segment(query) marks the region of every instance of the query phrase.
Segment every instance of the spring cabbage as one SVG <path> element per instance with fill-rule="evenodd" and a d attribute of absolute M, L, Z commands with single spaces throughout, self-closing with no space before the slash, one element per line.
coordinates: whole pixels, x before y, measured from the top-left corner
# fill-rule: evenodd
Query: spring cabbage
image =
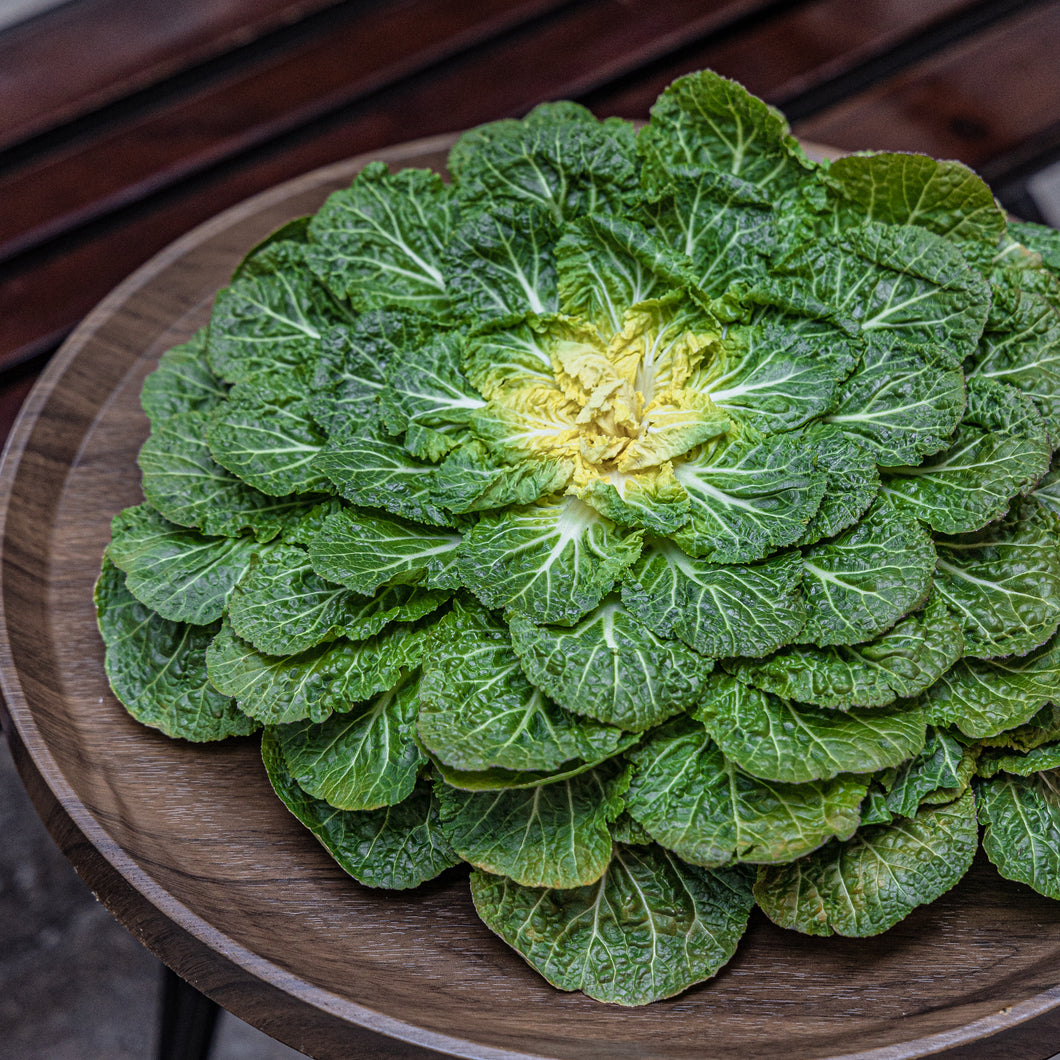
<path fill-rule="evenodd" d="M 1055 233 L 1008 221 L 985 184 L 963 165 L 904 154 L 857 154 L 828 164 L 808 159 L 778 113 L 722 77 L 701 71 L 667 88 L 644 129 L 560 102 L 465 133 L 449 155 L 450 178 L 372 163 L 314 214 L 254 250 L 218 297 L 208 328 L 164 356 L 142 393 L 153 430 L 140 455 L 145 503 L 117 515 L 95 595 L 113 692 L 141 722 L 188 741 L 262 732 L 263 762 L 277 794 L 354 878 L 369 887 L 408 888 L 466 861 L 480 917 L 555 986 L 628 1006 L 675 994 L 715 974 L 733 953 L 756 902 L 776 924 L 812 934 L 874 935 L 953 886 L 969 866 L 983 824 L 985 850 L 1002 874 L 1060 898 L 1060 493 L 1060 298 Z"/>

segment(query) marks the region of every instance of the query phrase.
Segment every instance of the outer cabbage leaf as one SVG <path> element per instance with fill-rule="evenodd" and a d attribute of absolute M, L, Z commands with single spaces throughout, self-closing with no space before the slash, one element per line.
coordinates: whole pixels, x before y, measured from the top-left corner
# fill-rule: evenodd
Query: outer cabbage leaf
<path fill-rule="evenodd" d="M 260 651 L 274 656 L 295 654 L 340 636 L 355 640 L 371 637 L 393 621 L 414 621 L 436 609 L 448 599 L 449 592 L 420 590 L 408 585 L 393 586 L 370 598 L 325 580 L 315 573 L 306 550 L 295 546 L 275 546 L 256 556 L 232 592 L 228 608 L 233 631 Z"/>
<path fill-rule="evenodd" d="M 476 910 L 487 926 L 524 957 L 549 982 L 561 990 L 579 990 L 598 1000 L 625 1005 L 638 1005 L 673 995 L 713 975 L 730 959 L 746 927 L 752 905 L 750 874 L 742 868 L 712 871 L 688 865 L 657 846 L 619 846 L 603 876 L 593 885 L 566 890 L 523 887 L 503 877 L 475 871 L 470 880 Z"/>
<path fill-rule="evenodd" d="M 441 832 L 436 800 L 430 782 L 422 782 L 408 799 L 396 805 L 363 812 L 341 811 L 303 791 L 289 774 L 278 741 L 267 729 L 262 738 L 262 755 L 270 782 L 276 794 L 294 816 L 311 831 L 339 866 L 364 886 L 392 889 L 413 888 L 461 861 Z"/>
<path fill-rule="evenodd" d="M 1052 770 L 1026 777 L 1003 774 L 978 783 L 976 787 L 980 819 L 984 826 L 983 849 L 1003 877 L 1024 883 L 1048 897 L 1060 900 L 1060 770 Z"/>
<path fill-rule="evenodd" d="M 491 204 L 466 216 L 446 248 L 444 267 L 445 281 L 456 312 L 471 321 L 504 320 L 528 314 L 547 314 L 558 310 L 558 301 L 555 247 L 560 232 L 548 210 L 530 205 L 515 206 Z"/>
<path fill-rule="evenodd" d="M 915 817 L 884 825 L 862 828 L 846 843 L 833 843 L 790 865 L 761 868 L 753 891 L 760 907 L 778 925 L 813 935 L 872 936 L 889 929 L 918 906 L 933 901 L 952 888 L 970 867 L 978 842 L 974 800 L 971 791 L 948 805 L 921 809 Z"/>
<path fill-rule="evenodd" d="M 768 255 L 777 249 L 778 235 L 770 201 L 756 186 L 729 174 L 705 171 L 691 173 L 675 170 L 666 175 L 667 191 L 646 207 L 652 221 L 651 232 L 688 260 L 687 272 L 693 286 L 711 297 L 721 297 L 735 283 L 754 285 L 762 281 L 768 270 Z"/>
<path fill-rule="evenodd" d="M 387 367 L 387 385 L 379 395 L 382 420 L 390 433 L 399 434 L 415 426 L 455 436 L 444 440 L 449 448 L 459 441 L 473 411 L 483 406 L 485 401 L 464 377 L 459 367 L 462 349 L 462 335 L 450 332 L 427 337 L 410 349 L 395 351 Z M 428 454 L 421 452 L 414 455 L 430 459 Z"/>
<path fill-rule="evenodd" d="M 1006 230 L 1006 217 L 989 188 L 970 168 L 956 161 L 939 161 L 919 154 L 883 153 L 850 155 L 834 160 L 829 167 L 825 180 L 843 199 L 837 210 L 848 224 L 867 219 L 889 224 L 916 225 L 957 243 L 966 243 L 993 251 Z"/>
<path fill-rule="evenodd" d="M 520 121 L 501 120 L 465 132 L 451 150 L 447 165 L 462 201 L 486 208 L 495 203 L 545 208 L 558 222 L 597 213 L 622 212 L 638 191 L 634 128 L 629 123 L 617 119 L 597 120 L 587 109 L 571 102 L 541 104 Z"/>
<path fill-rule="evenodd" d="M 816 470 L 813 452 L 805 444 L 787 435 L 762 441 L 724 441 L 704 446 L 697 457 L 685 459 L 673 471 L 690 498 L 689 522 L 673 535 L 676 543 L 689 554 L 722 563 L 744 563 L 758 560 L 775 550 L 799 541 L 820 504 L 827 482 L 825 475 Z"/>
<path fill-rule="evenodd" d="M 966 654 L 977 657 L 990 658 L 1027 652 L 1046 642 L 1060 623 L 1060 527 L 1052 513 L 1034 504 L 1022 503 L 1015 506 L 1007 518 L 976 533 L 950 538 L 937 538 L 938 560 L 934 588 L 963 625 Z"/>
<path fill-rule="evenodd" d="M 782 115 L 736 83 L 705 70 L 680 78 L 671 84 L 652 107 L 650 124 L 638 136 L 638 149 L 644 158 L 644 184 L 650 189 L 666 189 L 674 173 L 722 171 L 758 187 L 772 201 L 807 179 L 812 169 Z"/>
<path fill-rule="evenodd" d="M 1060 442 L 1060 310 L 1042 296 L 1005 286 L 994 286 L 991 310 L 981 341 L 969 369 L 969 377 L 991 379 L 1014 386 L 1031 398 L 1043 417 L 1054 447 Z"/>
<path fill-rule="evenodd" d="M 855 326 L 875 343 L 881 338 L 898 338 L 915 345 L 933 345 L 951 352 L 957 362 L 974 352 L 985 323 L 990 303 L 989 284 L 970 267 L 956 245 L 921 228 L 866 222 L 831 239 L 823 238 L 805 243 L 776 264 L 761 293 L 815 313 L 828 306 L 843 323 Z"/>
<path fill-rule="evenodd" d="M 888 811 L 892 816 L 913 817 L 923 803 L 938 804 L 949 802 L 960 796 L 967 788 L 974 772 L 977 751 L 962 746 L 960 742 L 940 730 L 929 730 L 928 742 L 918 756 L 891 772 L 884 801 Z"/>
<path fill-rule="evenodd" d="M 1051 272 L 1060 272 L 1060 239 L 1057 235 L 1057 230 L 1049 226 L 1032 222 L 1010 222 L 1008 226 L 1008 234 L 1031 250 L 1037 259 L 1040 266 Z"/>
<path fill-rule="evenodd" d="M 610 756 L 626 738 L 623 730 L 571 714 L 551 702 L 526 679 L 511 645 L 505 624 L 475 603 L 464 605 L 457 600 L 440 625 L 420 686 L 421 707 L 418 730 L 422 745 L 443 762 L 465 772 L 494 769 L 552 771 L 574 759 L 593 761 Z"/>
<path fill-rule="evenodd" d="M 311 408 L 314 419 L 331 435 L 349 433 L 351 429 L 358 431 L 377 417 L 379 396 L 385 383 L 387 366 L 405 351 L 417 348 L 437 328 L 433 321 L 410 310 L 378 309 L 361 313 L 352 324 L 330 328 L 322 334 L 311 382 L 313 393 Z"/>
<path fill-rule="evenodd" d="M 1042 253 L 1043 245 L 1035 234 L 1039 231 L 1049 234 L 1053 231 L 1045 226 L 1020 223 L 1010 223 L 1005 237 L 1001 240 L 991 261 L 990 279 L 993 283 L 1010 288 L 1015 288 L 1039 295 L 1053 303 L 1060 294 L 1060 278 L 1055 263 L 1050 267 Z M 1029 245 L 1032 240 L 1036 243 L 1033 249 Z"/>
<path fill-rule="evenodd" d="M 931 588 L 936 555 L 930 536 L 911 515 L 879 500 L 860 522 L 833 538 L 803 549 L 804 585 L 809 615 L 800 639 L 821 646 L 860 643 L 879 635 L 924 602 Z"/>
<path fill-rule="evenodd" d="M 463 582 L 490 608 L 506 607 L 546 623 L 572 623 L 594 608 L 613 586 L 619 575 L 635 561 L 641 550 L 641 532 L 624 531 L 573 496 L 557 502 L 487 513 L 468 531 L 457 554 L 457 569 Z"/>
<path fill-rule="evenodd" d="M 849 776 L 801 784 L 786 784 L 762 780 L 745 773 L 727 760 L 700 724 L 681 718 L 655 731 L 647 741 L 629 755 L 634 774 L 625 800 L 629 813 L 661 844 L 684 860 L 711 869 L 736 862 L 771 863 L 791 860 L 810 852 L 834 836 L 847 839 L 860 824 L 859 807 L 868 787 L 868 779 Z"/>
<path fill-rule="evenodd" d="M 649 833 L 627 813 L 623 813 L 611 827 L 611 833 L 615 842 L 623 845 L 644 846 L 652 845 L 653 841 Z"/>
<path fill-rule="evenodd" d="M 963 642 L 960 626 L 942 602 L 932 599 L 925 608 L 906 617 L 882 635 L 861 644 L 820 647 L 801 645 L 784 648 L 761 660 L 741 659 L 726 663 L 726 668 L 742 680 L 781 697 L 832 708 L 885 706 L 900 697 L 913 697 L 931 685 L 961 657 Z"/>
<path fill-rule="evenodd" d="M 964 659 L 945 674 L 923 697 L 922 705 L 929 720 L 938 724 L 955 726 L 967 736 L 978 738 L 990 737 L 1025 723 L 1050 702 L 1060 700 L 1060 638 L 1054 636 L 1048 643 L 1024 656 L 1014 656 L 988 661 L 972 658 Z"/>
<path fill-rule="evenodd" d="M 834 777 L 842 773 L 868 773 L 899 764 L 919 752 L 925 744 L 926 728 L 923 714 L 914 708 L 892 711 L 839 712 L 796 703 L 742 683 L 730 676 L 716 677 L 710 691 L 693 715 L 702 721 L 727 758 L 754 777 L 796 784 Z"/>
<path fill-rule="evenodd" d="M 625 578 L 622 587 L 622 600 L 631 613 L 661 637 L 677 637 L 704 656 L 719 658 L 737 655 L 756 657 L 766 655 L 797 637 L 806 623 L 806 609 L 802 589 L 802 565 L 798 553 L 789 552 L 752 565 L 720 565 L 692 558 L 667 541 L 653 542 Z"/>
<path fill-rule="evenodd" d="M 964 411 L 966 394 L 961 368 L 946 364 L 941 354 L 931 347 L 913 346 L 894 339 L 884 339 L 868 345 L 857 370 L 845 384 L 838 405 L 824 419 L 825 423 L 834 425 L 841 433 L 869 449 L 881 465 L 917 464 L 923 456 L 945 448 Z"/>
<path fill-rule="evenodd" d="M 327 519 L 344 508 L 342 501 L 337 496 L 331 496 L 307 498 L 298 505 L 292 507 L 290 513 L 281 527 L 279 536 L 284 543 L 306 546 L 314 539 Z"/>
<path fill-rule="evenodd" d="M 657 636 L 612 597 L 571 627 L 540 625 L 527 615 L 513 615 L 509 625 L 514 650 L 531 682 L 568 710 L 632 731 L 644 731 L 696 702 L 713 663 L 677 641 Z"/>
<path fill-rule="evenodd" d="M 986 738 L 980 741 L 983 748 L 1002 748 L 1019 752 L 1025 752 L 1055 741 L 1060 741 L 1060 705 L 1049 703 L 1023 725 L 1007 730 L 993 738 Z"/>
<path fill-rule="evenodd" d="M 1060 466 L 1054 458 L 1052 470 L 1041 480 L 1030 494 L 1035 501 L 1055 514 L 1060 517 Z"/>
<path fill-rule="evenodd" d="M 342 497 L 358 506 L 385 510 L 404 518 L 434 526 L 452 526 L 452 517 L 434 498 L 433 466 L 412 457 L 404 447 L 368 434 L 364 436 L 334 439 L 321 449 L 313 462 L 314 468 L 327 477 Z"/>
<path fill-rule="evenodd" d="M 438 783 L 437 795 L 444 834 L 461 857 L 477 868 L 506 877 L 525 887 L 571 888 L 594 883 L 606 870 L 612 855 L 612 841 L 608 825 L 619 816 L 623 805 L 622 794 L 628 784 L 628 771 L 609 763 L 566 780 L 532 788 L 477 792 L 461 791 Z"/>
<path fill-rule="evenodd" d="M 764 434 L 790 430 L 804 425 L 832 410 L 841 382 L 849 376 L 858 360 L 855 346 L 842 330 L 824 325 L 815 333 L 792 327 L 781 316 L 761 317 L 754 325 L 731 325 L 694 375 L 689 385 L 710 395 L 714 404 L 735 418 L 749 421 Z"/>
<path fill-rule="evenodd" d="M 259 546 L 252 537 L 207 537 L 195 531 L 175 525 L 144 504 L 121 512 L 112 520 L 112 538 L 107 555 L 126 575 L 126 587 L 143 603 L 169 621 L 206 625 L 221 619 L 233 587 L 246 570 Z"/>
<path fill-rule="evenodd" d="M 232 274 L 233 281 L 247 275 L 253 275 L 261 263 L 258 259 L 278 243 L 304 244 L 307 240 L 309 223 L 312 215 L 303 215 L 287 221 L 253 246 L 245 255 Z"/>
<path fill-rule="evenodd" d="M 1051 449 L 1039 415 L 1032 402 L 1011 386 L 975 377 L 969 381 L 967 413 L 948 449 L 914 467 L 900 467 L 885 476 L 883 490 L 893 502 L 908 509 L 938 532 L 951 534 L 975 531 L 1003 515 L 1016 494 L 1026 494 L 1049 468 Z"/>
<path fill-rule="evenodd" d="M 436 756 L 428 753 L 436 777 L 449 786 L 467 792 L 475 792 L 530 789 L 570 780 L 598 767 L 609 760 L 614 759 L 638 743 L 641 738 L 640 733 L 627 733 L 621 742 L 601 754 L 594 760 L 586 761 L 574 759 L 553 770 L 515 770 L 493 767 L 483 770 L 465 770 L 454 767 L 444 762 Z"/>
<path fill-rule="evenodd" d="M 204 439 L 208 420 L 202 413 L 190 412 L 173 415 L 154 425 L 151 435 L 141 448 L 138 461 L 142 474 L 142 487 L 147 502 L 168 519 L 182 526 L 199 528 L 208 535 L 237 536 L 249 530 L 260 540 L 270 540 L 308 501 L 303 497 L 273 497 L 252 487 L 215 462 Z"/>
<path fill-rule="evenodd" d="M 380 586 L 425 583 L 432 588 L 455 588 L 458 583 L 454 567 L 456 554 L 462 540 L 460 533 L 417 526 L 374 513 L 364 513 L 346 509 L 326 519 L 310 543 L 309 554 L 313 569 L 322 577 L 364 595 L 374 595 Z"/>
<path fill-rule="evenodd" d="M 321 334 L 334 324 L 352 321 L 352 309 L 318 282 L 306 266 L 307 247 L 303 244 L 282 240 L 260 252 L 231 285 L 218 292 L 207 334 L 206 356 L 213 373 L 232 383 L 285 373 L 303 373 L 314 363 Z"/>
<path fill-rule="evenodd" d="M 267 264 L 268 258 L 266 252 L 273 250 L 278 243 L 293 244 L 303 244 L 307 242 L 309 222 L 313 219 L 311 214 L 305 214 L 293 218 L 285 222 L 254 244 L 245 254 L 232 272 L 232 279 L 254 274 L 262 263 L 262 258 Z"/>
<path fill-rule="evenodd" d="M 205 328 L 196 333 L 185 343 L 175 346 L 163 354 L 156 368 L 145 378 L 141 395 L 142 409 L 154 424 L 173 415 L 188 412 L 208 413 L 212 407 L 225 398 L 228 388 L 211 370 L 204 357 L 205 343 Z"/>
<path fill-rule="evenodd" d="M 444 248 L 454 223 L 450 190 L 437 175 L 426 170 L 406 169 L 391 175 L 383 162 L 366 165 L 349 188 L 333 193 L 309 224 L 308 266 L 341 298 L 349 298 L 358 309 L 406 307 L 436 317 L 446 318 L 450 307 L 441 266 Z"/>
<path fill-rule="evenodd" d="M 1041 745 L 1023 753 L 1004 752 L 999 750 L 985 750 L 976 764 L 976 774 L 981 777 L 989 778 L 1001 773 L 1024 776 L 1060 769 L 1060 742 Z"/>
<path fill-rule="evenodd" d="M 798 544 L 812 544 L 825 537 L 832 537 L 856 523 L 872 505 L 880 490 L 880 481 L 874 452 L 826 425 L 814 425 L 805 431 L 805 439 L 815 450 L 818 469 L 827 476 L 826 490 L 820 506 L 808 525 L 805 534 Z"/>
<path fill-rule="evenodd" d="M 371 696 L 395 686 L 404 670 L 418 665 L 426 649 L 430 630 L 418 626 L 395 625 L 375 636 L 355 643 L 339 639 L 291 656 L 277 657 L 262 654 L 236 636 L 225 622 L 205 653 L 209 679 L 218 690 L 237 699 L 241 711 L 265 724 L 272 725 L 308 719 L 318 723 L 336 711 L 348 711 Z"/>
<path fill-rule="evenodd" d="M 258 728 L 260 724 L 239 712 L 230 697 L 216 690 L 208 680 L 203 655 L 219 624 L 195 625 L 167 621 L 139 602 L 125 587 L 123 574 L 105 558 L 94 596 L 100 630 L 106 647 L 104 669 L 115 696 L 137 720 L 170 736 L 198 742 L 249 734 Z"/>
<path fill-rule="evenodd" d="M 262 492 L 274 496 L 323 491 L 329 486 L 328 480 L 314 465 L 314 459 L 324 445 L 325 437 L 313 419 L 310 400 L 276 389 L 257 388 L 252 384 L 244 384 L 232 390 L 229 400 L 214 408 L 205 436 L 211 453 L 216 462 Z"/>
<path fill-rule="evenodd" d="M 291 777 L 305 792 L 341 810 L 370 810 L 399 803 L 412 794 L 420 768 L 428 762 L 415 743 L 415 723 L 418 707 L 416 679 L 405 673 L 396 685 L 366 702 L 340 714 L 333 714 L 321 722 L 299 721 L 272 729 Z"/>

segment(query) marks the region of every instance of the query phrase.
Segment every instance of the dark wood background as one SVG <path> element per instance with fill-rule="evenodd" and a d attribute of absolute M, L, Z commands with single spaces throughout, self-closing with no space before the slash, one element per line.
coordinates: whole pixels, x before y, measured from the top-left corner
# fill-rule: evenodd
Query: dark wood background
<path fill-rule="evenodd" d="M 325 164 L 392 144 L 523 112 L 544 99 L 575 98 L 600 114 L 644 119 L 655 96 L 674 76 L 710 66 L 785 110 L 799 136 L 843 149 L 876 148 L 919 151 L 961 160 L 978 169 L 1007 208 L 1030 221 L 1047 219 L 1028 182 L 1060 161 L 1060 0 L 363 0 L 73 0 L 58 9 L 0 33 L 0 437 L 5 437 L 34 381 L 64 338 L 110 289 L 164 246 L 203 220 L 261 190 Z M 1060 1022 L 1026 1029 L 1045 1056 L 1059 1048 Z"/>

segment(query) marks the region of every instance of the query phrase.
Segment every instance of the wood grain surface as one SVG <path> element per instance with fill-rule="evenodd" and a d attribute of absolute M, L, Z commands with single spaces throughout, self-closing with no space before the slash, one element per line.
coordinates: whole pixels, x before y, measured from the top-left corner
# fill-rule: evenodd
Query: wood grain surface
<path fill-rule="evenodd" d="M 141 381 L 163 351 L 205 321 L 212 298 L 244 251 L 285 219 L 308 212 L 360 167 L 355 160 L 301 178 L 237 207 L 184 237 L 125 282 L 94 311 L 53 361 L 23 408 L 0 477 L 0 679 L 19 771 L 53 835 L 100 898 L 133 933 L 188 980 L 243 1019 L 312 1056 L 381 1060 L 448 1055 L 496 1060 L 615 1060 L 748 1060 L 752 1058 L 893 1060 L 924 1055 L 1042 1060 L 1060 1025 L 1060 905 L 1001 878 L 981 859 L 958 888 L 874 940 L 812 939 L 781 931 L 756 913 L 734 960 L 712 981 L 644 1009 L 622 1010 L 552 989 L 477 920 L 461 870 L 408 893 L 371 891 L 352 882 L 271 794 L 253 738 L 200 747 L 168 739 L 131 721 L 108 691 L 90 595 L 113 513 L 141 499 L 135 457 L 148 428 L 138 402 Z M 443 165 L 446 140 L 434 140 L 378 153 L 393 164 Z"/>

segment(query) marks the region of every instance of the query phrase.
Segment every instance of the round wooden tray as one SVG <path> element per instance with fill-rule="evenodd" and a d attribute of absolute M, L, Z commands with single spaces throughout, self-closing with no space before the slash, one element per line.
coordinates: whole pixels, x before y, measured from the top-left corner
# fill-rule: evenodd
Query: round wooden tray
<path fill-rule="evenodd" d="M 884 935 L 870 940 L 811 939 L 779 930 L 756 913 L 734 960 L 712 981 L 644 1009 L 624 1010 L 553 990 L 477 920 L 461 870 L 409 893 L 368 891 L 349 879 L 272 795 L 253 738 L 203 747 L 170 740 L 133 722 L 109 693 L 90 595 L 114 512 L 140 500 L 136 455 L 148 429 L 138 401 L 142 380 L 163 351 L 205 322 L 214 293 L 246 250 L 287 219 L 310 212 L 368 160 L 361 158 L 316 172 L 256 197 L 197 229 L 144 266 L 98 307 L 58 354 L 33 392 L 13 433 L 0 479 L 0 679 L 15 756 L 25 783 L 53 835 L 87 882 L 122 923 L 185 978 L 243 1019 L 313 1056 L 393 1058 L 442 1054 L 487 1058 L 659 1058 L 892 1058 L 922 1056 L 979 1042 L 949 1055 L 1040 1059 L 1060 1034 L 1060 905 L 1002 879 L 982 860 L 955 890 Z M 376 153 L 392 164 L 443 167 L 449 137 Z"/>

